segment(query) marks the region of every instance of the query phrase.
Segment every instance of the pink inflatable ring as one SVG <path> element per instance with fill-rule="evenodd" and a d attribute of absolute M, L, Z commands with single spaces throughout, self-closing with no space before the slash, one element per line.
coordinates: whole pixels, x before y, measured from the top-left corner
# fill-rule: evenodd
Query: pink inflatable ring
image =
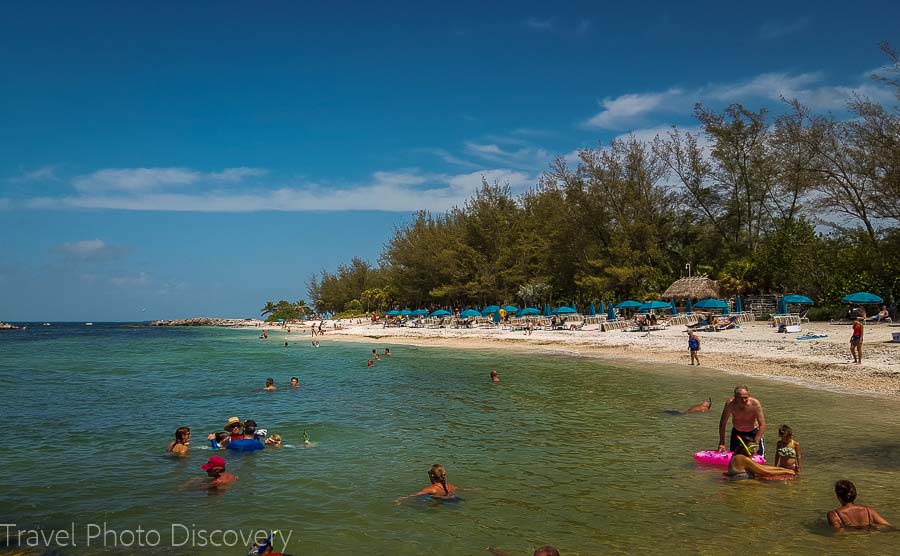
<path fill-rule="evenodd" d="M 696 461 L 703 463 L 718 465 L 728 465 L 733 454 L 734 453 L 729 451 L 721 452 L 709 450 L 694 453 L 693 456 Z M 756 463 L 763 464 L 765 463 L 765 458 L 755 453 L 752 458 Z"/>

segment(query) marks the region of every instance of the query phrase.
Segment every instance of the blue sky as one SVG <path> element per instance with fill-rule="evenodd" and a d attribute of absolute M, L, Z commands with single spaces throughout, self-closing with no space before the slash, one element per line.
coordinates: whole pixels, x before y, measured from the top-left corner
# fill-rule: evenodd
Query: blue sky
<path fill-rule="evenodd" d="M 739 101 L 750 107 L 780 109 L 779 96 L 798 98 L 816 110 L 842 113 L 848 95 L 855 92 L 889 103 L 893 97 L 868 78 L 885 60 L 877 46 L 883 39 L 900 46 L 900 5 L 892 2 L 756 2 L 741 9 L 721 3 L 479 2 L 428 3 L 272 2 L 39 2 L 7 4 L 0 22 L 0 205 L 0 320 L 137 320 L 201 315 L 256 316 L 265 300 L 305 298 L 309 276 L 358 256 L 375 262 L 386 239 L 418 209 L 441 211 L 463 202 L 485 178 L 509 182 L 515 192 L 529 188 L 551 160 L 632 132 L 648 139 L 672 124 L 691 129 L 694 102 L 719 107 Z"/>

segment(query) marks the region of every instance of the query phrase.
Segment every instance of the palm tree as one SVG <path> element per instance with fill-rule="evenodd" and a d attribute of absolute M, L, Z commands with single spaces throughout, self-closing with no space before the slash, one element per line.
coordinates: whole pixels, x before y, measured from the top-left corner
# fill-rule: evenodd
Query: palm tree
<path fill-rule="evenodd" d="M 293 303 L 294 317 L 292 318 L 300 319 L 304 318 L 305 315 L 311 311 L 305 300 L 301 299 Z"/>
<path fill-rule="evenodd" d="M 265 305 L 261 310 L 261 316 L 271 315 L 276 309 L 276 305 L 271 301 L 267 301 Z"/>

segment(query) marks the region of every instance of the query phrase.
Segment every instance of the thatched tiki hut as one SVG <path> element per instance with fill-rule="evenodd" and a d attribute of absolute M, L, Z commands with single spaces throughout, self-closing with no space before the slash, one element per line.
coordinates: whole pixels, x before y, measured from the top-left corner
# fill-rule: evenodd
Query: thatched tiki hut
<path fill-rule="evenodd" d="M 719 291 L 717 282 L 705 276 L 690 277 L 682 278 L 674 282 L 661 296 L 664 299 L 692 299 L 719 298 Z"/>

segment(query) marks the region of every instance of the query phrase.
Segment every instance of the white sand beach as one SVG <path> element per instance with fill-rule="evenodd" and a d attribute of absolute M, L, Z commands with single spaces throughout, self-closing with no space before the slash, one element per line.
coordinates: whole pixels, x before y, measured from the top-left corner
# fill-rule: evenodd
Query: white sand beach
<path fill-rule="evenodd" d="M 701 343 L 700 359 L 702 367 L 805 384 L 813 387 L 845 390 L 900 398 L 900 343 L 892 343 L 892 332 L 900 332 L 900 327 L 883 324 L 865 326 L 862 365 L 853 365 L 849 350 L 850 327 L 823 323 L 803 324 L 801 334 L 780 334 L 766 322 L 743 323 L 740 328 L 718 332 L 698 333 Z M 616 331 L 602 332 L 597 330 L 563 331 L 536 330 L 531 335 L 502 328 L 426 328 L 384 327 L 380 322 L 374 325 L 364 321 L 362 325 L 346 319 L 338 322 L 342 329 L 334 329 L 334 321 L 325 321 L 325 334 L 316 338 L 321 341 L 351 341 L 450 347 L 460 349 L 510 349 L 522 351 L 538 351 L 557 350 L 561 352 L 617 360 L 655 362 L 688 365 L 687 334 L 683 325 L 649 333 Z M 292 339 L 309 335 L 311 321 L 301 325 L 293 325 L 290 335 L 279 325 L 266 324 L 273 340 L 284 334 Z M 802 340 L 796 338 L 806 334 L 828 334 L 825 338 Z"/>

